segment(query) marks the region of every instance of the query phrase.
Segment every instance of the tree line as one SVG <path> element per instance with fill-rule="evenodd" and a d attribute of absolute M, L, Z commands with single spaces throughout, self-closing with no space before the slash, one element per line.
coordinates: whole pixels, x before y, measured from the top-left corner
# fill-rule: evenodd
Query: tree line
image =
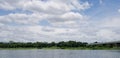
<path fill-rule="evenodd" d="M 84 47 L 89 43 L 83 42 L 69 41 L 63 42 L 65 41 L 62 41 L 57 43 L 53 42 L 50 43 L 46 42 L 18 42 L 10 41 L 8 42 L 0 42 L 0 48 L 43 48 L 56 47 L 62 48 L 73 47 Z"/>
<path fill-rule="evenodd" d="M 109 48 L 113 48 L 115 46 L 110 47 L 112 46 L 106 45 L 90 45 L 86 42 L 82 42 L 72 41 L 65 41 L 67 42 L 63 41 L 57 43 L 55 42 L 49 42 L 51 43 L 45 42 L 18 42 L 10 41 L 8 42 L 0 42 L 0 48 L 40 48 L 38 49 L 44 48 L 57 47 L 61 49 L 68 48 L 79 48 L 77 47 L 86 48 L 90 48 L 94 49 L 101 48 L 107 48 L 105 47 Z"/>

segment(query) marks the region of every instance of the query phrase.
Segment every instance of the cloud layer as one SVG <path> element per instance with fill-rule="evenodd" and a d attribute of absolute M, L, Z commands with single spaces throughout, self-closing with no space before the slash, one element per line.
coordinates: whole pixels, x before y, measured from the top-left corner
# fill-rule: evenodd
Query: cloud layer
<path fill-rule="evenodd" d="M 108 41 L 119 40 L 120 36 L 120 32 L 117 31 L 120 31 L 119 20 L 120 22 L 119 18 L 115 18 L 115 17 L 109 19 L 109 18 L 102 20 L 97 23 L 89 18 L 89 16 L 82 13 L 84 11 L 92 7 L 92 6 L 88 1 L 84 2 L 77 0 L 18 0 L 0 0 L 0 8 L 1 10 L 10 11 L 10 13 L 3 15 L 0 16 L 0 41 L 11 41 L 9 40 L 18 41 L 22 41 L 20 42 L 27 41 L 33 41 L 31 42 L 38 41 L 49 41 L 47 42 L 56 41 L 66 41 L 70 40 L 83 41 L 89 42 L 102 41 Z M 11 11 L 15 11 L 14 13 Z"/>

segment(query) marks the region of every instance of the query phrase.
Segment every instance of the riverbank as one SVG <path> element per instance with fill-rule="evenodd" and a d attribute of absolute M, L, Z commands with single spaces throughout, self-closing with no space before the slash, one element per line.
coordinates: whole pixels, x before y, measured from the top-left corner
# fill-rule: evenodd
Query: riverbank
<path fill-rule="evenodd" d="M 120 50 L 120 48 L 115 47 L 113 48 L 90 48 L 82 47 L 70 48 L 65 48 L 53 47 L 49 47 L 47 48 L 0 48 L 0 50 L 28 50 L 37 49 L 50 50 L 60 49 L 65 50 Z"/>
<path fill-rule="evenodd" d="M 0 50 L 28 50 L 37 49 L 39 48 L 0 48 Z"/>
<path fill-rule="evenodd" d="M 41 48 L 44 49 L 48 49 L 46 50 L 51 49 L 57 49 L 70 50 L 120 50 L 120 48 L 115 47 L 113 48 L 91 48 L 81 47 L 71 48 L 73 47 L 69 48 L 63 48 L 55 47 L 51 47 L 49 48 Z"/>

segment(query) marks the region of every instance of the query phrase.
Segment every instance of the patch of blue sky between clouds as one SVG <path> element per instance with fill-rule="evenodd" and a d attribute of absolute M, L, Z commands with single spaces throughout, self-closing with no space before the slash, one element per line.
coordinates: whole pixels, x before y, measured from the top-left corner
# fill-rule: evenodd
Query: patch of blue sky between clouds
<path fill-rule="evenodd" d="M 5 15 L 12 13 L 14 13 L 14 11 L 6 10 L 0 9 L 0 16 Z"/>
<path fill-rule="evenodd" d="M 39 25 L 44 26 L 53 26 L 46 20 L 41 20 L 39 23 Z"/>

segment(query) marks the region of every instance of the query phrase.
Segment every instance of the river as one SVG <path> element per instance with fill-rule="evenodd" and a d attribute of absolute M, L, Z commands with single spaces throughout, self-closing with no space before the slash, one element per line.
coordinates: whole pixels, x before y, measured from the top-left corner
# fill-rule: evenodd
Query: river
<path fill-rule="evenodd" d="M 120 58 L 120 50 L 46 50 L 38 49 L 34 49 L 32 50 L 0 50 L 0 58 Z"/>

